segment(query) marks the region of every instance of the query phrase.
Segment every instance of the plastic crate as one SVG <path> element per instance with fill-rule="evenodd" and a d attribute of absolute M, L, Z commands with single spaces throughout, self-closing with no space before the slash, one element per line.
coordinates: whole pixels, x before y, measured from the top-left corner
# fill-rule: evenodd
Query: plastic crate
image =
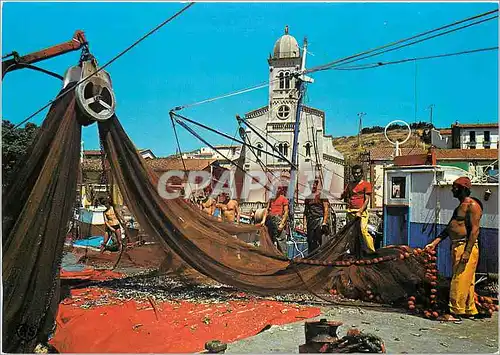
<path fill-rule="evenodd" d="M 287 256 L 290 260 L 298 257 L 302 258 L 307 256 L 307 252 L 308 248 L 307 240 L 303 234 L 298 232 L 294 231 L 292 235 L 294 236 L 286 242 L 287 246 Z"/>

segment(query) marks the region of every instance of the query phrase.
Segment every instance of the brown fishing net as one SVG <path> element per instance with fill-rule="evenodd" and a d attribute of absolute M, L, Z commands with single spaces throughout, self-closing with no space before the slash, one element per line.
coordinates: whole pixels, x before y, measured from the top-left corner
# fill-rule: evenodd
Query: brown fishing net
<path fill-rule="evenodd" d="M 79 162 L 81 127 L 76 118 L 74 93 L 70 92 L 56 104 L 52 106 L 25 159 L 17 168 L 16 178 L 3 200 L 3 351 L 8 352 L 31 352 L 39 341 L 45 339 L 51 330 L 59 301 L 58 292 L 58 277 L 64 242 L 66 236 L 76 197 L 76 185 Z"/>
<path fill-rule="evenodd" d="M 421 256 L 404 247 L 386 247 L 367 257 L 361 254 L 359 219 L 351 222 L 308 258 L 290 261 L 278 252 L 272 243 L 265 227 L 235 225 L 217 221 L 181 199 L 163 200 L 158 192 L 159 177 L 146 165 L 115 116 L 99 125 L 99 130 L 114 181 L 119 187 L 126 205 L 147 235 L 155 239 L 164 250 L 162 269 L 180 273 L 191 272 L 239 289 L 263 295 L 296 292 L 310 292 L 324 299 L 331 300 L 331 289 L 350 297 L 393 303 L 406 302 L 408 296 L 426 294 L 429 282 L 426 278 L 426 265 Z M 72 92 L 53 105 L 26 159 L 20 163 L 18 178 L 4 198 L 3 211 L 3 283 L 4 289 L 3 328 L 4 352 L 31 352 L 38 341 L 44 341 L 53 322 L 59 298 L 57 294 L 58 276 L 64 241 L 75 201 L 81 128 Z M 257 247 L 247 242 L 257 242 L 261 245 Z"/>

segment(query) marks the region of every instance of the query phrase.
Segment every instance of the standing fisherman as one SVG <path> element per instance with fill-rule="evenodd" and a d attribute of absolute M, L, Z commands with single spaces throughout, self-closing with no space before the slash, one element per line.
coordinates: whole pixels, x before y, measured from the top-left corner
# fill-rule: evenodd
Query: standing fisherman
<path fill-rule="evenodd" d="M 211 197 L 211 189 L 210 187 L 206 187 L 204 191 L 204 197 L 201 201 L 201 207 L 202 211 L 210 215 L 214 215 L 215 210 L 216 206 L 216 202 L 214 198 Z"/>
<path fill-rule="evenodd" d="M 101 254 L 105 249 L 107 244 L 110 238 L 116 242 L 119 248 L 121 247 L 121 227 L 119 221 L 117 217 L 114 209 L 109 199 L 105 199 L 104 204 L 106 208 L 104 212 L 105 223 L 106 229 L 103 243 L 101 245 Z"/>
<path fill-rule="evenodd" d="M 240 210 L 238 201 L 230 198 L 229 194 L 223 194 L 223 200 L 221 203 L 217 203 L 215 206 L 221 210 L 225 221 L 238 224 L 240 223 Z"/>
<path fill-rule="evenodd" d="M 313 184 L 312 191 L 313 197 L 305 199 L 304 215 L 303 220 L 304 220 L 303 225 L 306 229 L 308 246 L 308 254 L 310 254 L 322 245 L 322 235 L 329 235 L 328 225 L 329 203 L 328 199 L 321 198 L 321 193 L 318 189 L 319 180 L 315 180 Z"/>
<path fill-rule="evenodd" d="M 277 197 L 269 200 L 267 204 L 261 224 L 266 226 L 273 243 L 277 246 L 278 250 L 285 254 L 286 248 L 286 238 L 287 234 L 286 227 L 289 215 L 289 202 L 285 195 L 286 187 L 279 187 L 277 191 Z"/>
<path fill-rule="evenodd" d="M 453 182 L 452 190 L 453 196 L 460 201 L 459 206 L 455 209 L 452 217 L 448 225 L 443 232 L 424 248 L 432 252 L 440 242 L 449 236 L 451 241 L 453 268 L 453 274 L 450 286 L 449 306 L 450 314 L 442 316 L 440 320 L 449 321 L 455 321 L 460 320 L 460 316 L 473 317 L 478 314 L 475 304 L 474 297 L 475 273 L 479 258 L 478 238 L 480 229 L 480 220 L 482 216 L 482 203 L 477 199 L 470 197 L 471 182 L 468 177 L 460 177 Z"/>
<path fill-rule="evenodd" d="M 368 226 L 369 216 L 367 208 L 370 202 L 372 191 L 372 185 L 363 179 L 363 170 L 361 165 L 354 165 L 351 169 L 351 173 L 355 181 L 349 183 L 340 197 L 346 201 L 348 205 L 347 214 L 347 220 L 350 221 L 357 217 L 361 217 L 361 231 L 366 252 L 371 253 L 375 251 L 373 238 L 368 231 Z"/>

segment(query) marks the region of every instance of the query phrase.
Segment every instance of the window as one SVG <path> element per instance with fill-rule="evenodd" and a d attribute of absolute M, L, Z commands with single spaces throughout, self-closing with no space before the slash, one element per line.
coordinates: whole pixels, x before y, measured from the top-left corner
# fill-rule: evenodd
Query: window
<path fill-rule="evenodd" d="M 311 145 L 312 147 L 311 143 L 307 142 L 304 146 L 305 150 L 305 155 L 306 157 L 310 157 L 311 155 Z"/>
<path fill-rule="evenodd" d="M 284 143 L 283 146 L 283 152 L 282 154 L 286 157 L 288 157 L 288 150 L 289 146 L 288 143 Z"/>
<path fill-rule="evenodd" d="M 473 131 L 470 131 L 469 133 L 470 141 L 471 143 L 475 143 L 476 141 L 476 135 L 475 133 L 477 132 Z"/>
<path fill-rule="evenodd" d="M 484 141 L 486 142 L 490 142 L 490 131 L 484 131 Z"/>
<path fill-rule="evenodd" d="M 290 114 L 290 107 L 286 105 L 282 105 L 278 107 L 277 113 L 277 117 L 281 119 L 287 119 Z"/>
<path fill-rule="evenodd" d="M 284 73 L 282 72 L 280 72 L 279 75 L 279 88 L 282 89 L 285 87 Z"/>
<path fill-rule="evenodd" d="M 489 149 L 490 147 L 491 142 L 490 131 L 484 131 L 484 134 L 483 145 L 485 149 Z"/>
<path fill-rule="evenodd" d="M 236 154 L 236 149 L 237 148 L 233 147 L 231 149 L 231 154 L 234 155 Z"/>
<path fill-rule="evenodd" d="M 393 177 L 392 180 L 392 191 L 391 195 L 393 199 L 398 198 L 403 199 L 405 198 L 406 182 L 406 178 L 404 177 Z"/>
<path fill-rule="evenodd" d="M 289 144 L 286 142 L 282 142 L 284 143 L 279 143 L 277 146 L 278 152 L 285 157 L 289 156 L 288 155 Z M 285 160 L 281 158 L 278 158 L 279 163 L 280 162 L 282 162 Z"/>
<path fill-rule="evenodd" d="M 256 154 L 258 158 L 259 156 L 259 159 L 262 155 L 262 152 L 260 150 L 256 150 Z M 257 143 L 256 146 L 259 149 L 263 149 L 263 145 L 261 143 Z"/>
<path fill-rule="evenodd" d="M 291 73 L 287 72 L 285 74 L 285 89 L 289 89 L 290 87 L 290 74 Z"/>
<path fill-rule="evenodd" d="M 475 149 L 476 145 L 476 132 L 474 131 L 470 131 L 469 134 L 469 148 L 471 149 Z"/>

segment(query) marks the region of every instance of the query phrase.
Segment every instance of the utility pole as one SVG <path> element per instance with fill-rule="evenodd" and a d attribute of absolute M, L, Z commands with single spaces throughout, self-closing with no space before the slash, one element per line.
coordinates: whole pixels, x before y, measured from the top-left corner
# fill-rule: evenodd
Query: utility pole
<path fill-rule="evenodd" d="M 305 93 L 305 83 L 314 83 L 313 79 L 305 75 L 305 70 L 307 51 L 307 38 L 304 39 L 303 53 L 302 57 L 301 68 L 299 72 L 294 74 L 297 81 L 298 96 L 294 132 L 294 136 L 292 150 L 292 164 L 290 174 L 290 180 L 288 194 L 290 210 L 290 214 L 292 223 L 292 231 L 294 226 L 294 217 L 295 193 L 298 163 L 297 160 L 298 142 L 300 119 L 302 107 L 303 97 Z"/>
<path fill-rule="evenodd" d="M 435 106 L 436 105 L 432 104 L 427 108 L 430 110 L 430 123 L 432 126 L 433 122 L 433 109 Z"/>
<path fill-rule="evenodd" d="M 358 138 L 358 147 L 362 146 L 361 145 L 361 135 L 363 126 L 362 123 L 362 118 L 367 114 L 363 112 L 361 112 L 356 115 L 359 117 L 359 121 Z"/>

